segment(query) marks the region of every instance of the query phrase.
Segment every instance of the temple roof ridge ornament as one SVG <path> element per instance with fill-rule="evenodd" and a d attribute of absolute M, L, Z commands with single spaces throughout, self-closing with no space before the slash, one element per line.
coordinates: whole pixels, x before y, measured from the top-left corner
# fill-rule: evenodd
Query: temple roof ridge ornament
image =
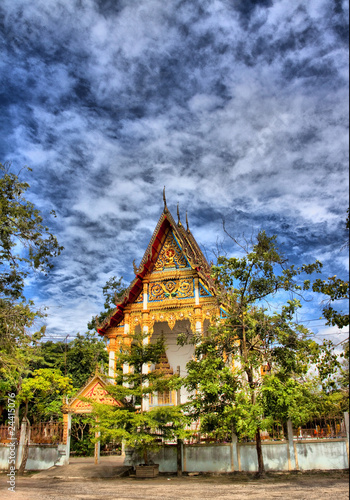
<path fill-rule="evenodd" d="M 178 202 L 177 206 L 177 210 L 178 224 L 179 227 L 182 227 L 182 224 L 180 219 L 179 204 Z"/>
<path fill-rule="evenodd" d="M 163 195 L 164 209 L 164 213 L 168 213 L 168 210 L 166 200 L 165 191 L 165 187 L 164 185 L 163 191 Z"/>

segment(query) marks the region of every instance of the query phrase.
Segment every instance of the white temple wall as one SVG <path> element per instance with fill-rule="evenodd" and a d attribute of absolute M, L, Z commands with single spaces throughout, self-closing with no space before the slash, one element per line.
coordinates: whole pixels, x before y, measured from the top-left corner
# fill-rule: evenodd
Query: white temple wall
<path fill-rule="evenodd" d="M 166 322 L 158 322 L 154 324 L 153 333 L 151 339 L 151 344 L 164 335 L 165 342 L 168 361 L 175 375 L 177 372 L 177 367 L 180 366 L 180 376 L 184 376 L 187 374 L 186 367 L 187 362 L 191 359 L 194 353 L 194 345 L 188 344 L 183 346 L 177 345 L 177 338 L 180 333 L 189 333 L 189 339 L 192 335 L 190 322 L 187 320 L 177 321 L 172 331 Z M 189 396 L 189 394 L 183 386 L 181 389 L 181 403 L 186 402 Z"/>

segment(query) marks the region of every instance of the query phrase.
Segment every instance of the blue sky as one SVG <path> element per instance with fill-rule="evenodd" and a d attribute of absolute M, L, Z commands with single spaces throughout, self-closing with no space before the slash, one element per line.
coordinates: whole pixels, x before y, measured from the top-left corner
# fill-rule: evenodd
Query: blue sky
<path fill-rule="evenodd" d="M 221 229 L 224 217 L 229 231 L 236 236 L 264 230 L 277 235 L 286 255 L 295 263 L 310 262 L 317 258 L 324 263 L 326 275 L 346 276 L 348 265 L 346 250 L 341 250 L 345 240 L 344 222 L 348 205 L 348 0 L 175 0 L 171 2 L 160 0 L 2 0 L 0 7 L 0 103 L 0 162 L 11 160 L 15 171 L 25 164 L 32 168 L 30 198 L 46 215 L 54 208 L 58 218 L 47 221 L 65 248 L 50 276 L 29 280 L 27 291 L 39 305 L 48 306 L 48 334 L 52 339 L 85 331 L 86 323 L 103 308 L 101 288 L 111 275 L 123 276 L 128 283 L 132 278 L 132 260 L 140 261 L 162 210 L 162 188 L 166 185 L 168 205 L 175 216 L 178 201 L 183 218 L 187 209 L 191 229 L 211 260 L 218 243 L 232 255 L 235 251 Z M 336 331 L 322 327 L 319 298 L 314 298 L 300 315 L 320 334 Z"/>

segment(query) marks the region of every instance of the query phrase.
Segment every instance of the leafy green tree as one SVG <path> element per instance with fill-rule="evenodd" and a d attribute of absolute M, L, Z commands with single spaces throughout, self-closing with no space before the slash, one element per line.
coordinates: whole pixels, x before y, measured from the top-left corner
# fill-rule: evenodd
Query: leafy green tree
<path fill-rule="evenodd" d="M 45 419 L 52 417 L 57 418 L 62 416 L 62 394 L 68 394 L 72 389 L 71 381 L 69 377 L 63 377 L 59 370 L 47 369 L 40 369 L 33 372 L 32 377 L 24 379 L 18 397 L 18 402 L 25 402 L 25 411 L 23 419 L 27 422 L 26 436 L 24 440 L 25 446 L 22 462 L 19 468 L 19 472 L 23 474 L 28 456 L 30 425 L 29 417 L 31 412 L 32 418 L 36 420 Z M 30 412 L 29 405 L 31 402 L 35 411 Z"/>
<path fill-rule="evenodd" d="M 327 280 L 317 279 L 312 286 L 313 291 L 324 294 L 327 298 L 322 310 L 327 325 L 336 326 L 339 328 L 349 326 L 349 315 L 348 311 L 349 299 L 349 281 L 342 280 L 336 276 L 329 277 Z M 341 303 L 344 304 L 344 301 L 346 301 L 347 312 L 339 311 L 335 304 Z M 349 208 L 347 214 L 346 224 L 345 224 L 347 233 L 349 233 Z M 346 247 L 349 247 L 349 243 L 347 239 Z"/>
<path fill-rule="evenodd" d="M 301 307 L 300 296 L 304 290 L 310 290 L 310 280 L 301 281 L 303 276 L 321 270 L 321 263 L 317 261 L 313 264 L 299 267 L 287 266 L 287 262 L 279 252 L 276 245 L 276 236 L 268 237 L 265 232 L 260 232 L 253 243 L 240 245 L 244 252 L 243 258 L 219 257 L 217 265 L 212 267 L 212 273 L 221 293 L 220 299 L 227 312 L 226 319 L 212 328 L 208 336 L 195 338 L 195 359 L 188 364 L 189 377 L 187 381 L 188 387 L 198 392 L 192 399 L 192 404 L 205 410 L 209 397 L 219 408 L 218 413 L 225 416 L 226 428 L 256 440 L 259 475 L 264 473 L 260 431 L 270 427 L 274 417 L 265 413 L 267 406 L 263 396 L 268 382 L 271 387 L 271 379 L 262 375 L 261 370 L 263 366 L 280 382 L 279 386 L 284 402 L 288 402 L 289 385 L 295 380 L 302 382 L 306 377 L 311 362 L 315 363 L 322 379 L 328 379 L 339 364 L 330 343 L 321 346 L 310 338 L 310 332 L 295 320 L 295 313 Z M 209 361 L 217 371 L 213 384 L 211 379 L 201 378 L 202 367 Z M 293 399 L 284 410 L 284 416 L 293 416 Z M 273 301 L 278 301 L 281 307 L 273 309 Z M 234 377 L 228 372 L 227 366 L 231 366 Z M 226 381 L 232 380 L 230 388 Z M 221 420 L 216 418 L 213 425 Z M 204 418 L 205 425 L 209 419 Z"/>
<path fill-rule="evenodd" d="M 91 438 L 91 430 L 95 425 L 95 416 L 92 414 L 76 414 L 72 416 L 71 439 L 71 452 L 74 452 L 78 456 L 93 456 L 94 452 L 94 444 Z"/>
<path fill-rule="evenodd" d="M 4 391 L 11 387 L 16 392 L 20 391 L 23 378 L 29 373 L 29 363 L 35 354 L 38 343 L 44 332 L 44 327 L 34 334 L 30 333 L 38 319 L 43 317 L 44 313 L 35 309 L 34 302 L 25 300 L 24 289 L 26 278 L 37 273 L 47 273 L 53 266 L 53 258 L 58 256 L 64 248 L 59 245 L 56 238 L 43 223 L 43 217 L 31 202 L 25 199 L 24 195 L 29 187 L 28 183 L 22 182 L 16 174 L 12 173 L 9 164 L 0 164 L 0 374 L 2 379 L 0 390 Z M 18 407 L 16 421 L 18 426 Z"/>
<path fill-rule="evenodd" d="M 30 363 L 31 368 L 33 371 L 39 369 L 45 368 L 58 369 L 64 374 L 66 365 L 65 361 L 65 357 L 66 352 L 69 348 L 69 344 L 65 342 L 59 341 L 55 342 L 50 340 L 44 342 L 40 341 L 35 359 Z"/>
<path fill-rule="evenodd" d="M 99 339 L 93 332 L 87 332 L 85 335 L 77 334 L 76 338 L 69 343 L 66 359 L 67 365 L 66 371 L 73 381 L 74 387 L 81 388 L 95 372 L 97 366 L 108 366 L 108 355 L 104 341 Z"/>
<path fill-rule="evenodd" d="M 165 376 L 159 370 L 147 371 L 145 367 L 158 364 L 165 350 L 164 341 L 160 338 L 153 344 L 145 343 L 147 335 L 139 334 L 130 335 L 130 345 L 125 345 L 119 359 L 119 368 L 116 380 L 116 385 L 109 387 L 109 392 L 114 398 L 122 403 L 121 407 L 96 404 L 94 406 L 99 419 L 97 430 L 100 431 L 103 439 L 111 439 L 122 442 L 140 452 L 144 458 L 145 464 L 149 464 L 149 452 L 158 449 L 162 439 L 172 439 L 184 436 L 184 416 L 178 406 L 151 407 L 148 411 L 144 411 L 144 401 L 152 394 L 172 390 L 179 385 L 179 376 Z M 131 367 L 130 373 L 123 373 L 122 367 L 126 364 Z"/>
<path fill-rule="evenodd" d="M 40 369 L 34 371 L 32 376 L 23 380 L 21 391 L 18 395 L 19 400 L 24 402 L 26 407 L 25 418 L 29 416 L 29 402 L 33 405 L 34 411 L 31 412 L 33 420 L 38 421 L 49 418 L 60 418 L 62 415 L 62 405 L 63 395 L 71 393 L 73 388 L 71 379 L 62 375 L 60 371 L 56 369 Z"/>
<path fill-rule="evenodd" d="M 20 181 L 17 175 L 11 173 L 9 164 L 0 165 L 0 298 L 17 299 L 23 299 L 24 281 L 30 272 L 34 270 L 45 273 L 53 267 L 52 258 L 58 256 L 63 248 L 58 243 L 57 239 L 49 232 L 49 228 L 43 224 L 43 219 L 38 209 L 30 202 L 24 198 L 24 193 L 29 187 L 28 183 Z"/>

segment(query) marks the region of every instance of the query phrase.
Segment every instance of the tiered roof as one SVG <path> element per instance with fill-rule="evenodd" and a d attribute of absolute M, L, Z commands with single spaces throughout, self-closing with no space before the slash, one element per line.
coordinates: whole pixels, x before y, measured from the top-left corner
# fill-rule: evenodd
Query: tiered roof
<path fill-rule="evenodd" d="M 124 310 L 126 306 L 134 302 L 142 291 L 143 287 L 143 279 L 152 272 L 167 235 L 170 229 L 174 234 L 179 245 L 191 268 L 197 271 L 198 275 L 208 289 L 216 296 L 214 282 L 210 276 L 210 267 L 206 259 L 191 232 L 188 226 L 187 213 L 186 216 L 186 230 L 182 224 L 178 213 L 178 222 L 176 223 L 168 209 L 166 203 L 164 195 L 164 209 L 140 264 L 138 267 L 134 266 L 134 270 L 136 275 L 117 306 L 115 311 L 98 330 L 100 335 L 104 335 L 109 327 L 114 327 L 121 323 L 124 317 Z"/>

